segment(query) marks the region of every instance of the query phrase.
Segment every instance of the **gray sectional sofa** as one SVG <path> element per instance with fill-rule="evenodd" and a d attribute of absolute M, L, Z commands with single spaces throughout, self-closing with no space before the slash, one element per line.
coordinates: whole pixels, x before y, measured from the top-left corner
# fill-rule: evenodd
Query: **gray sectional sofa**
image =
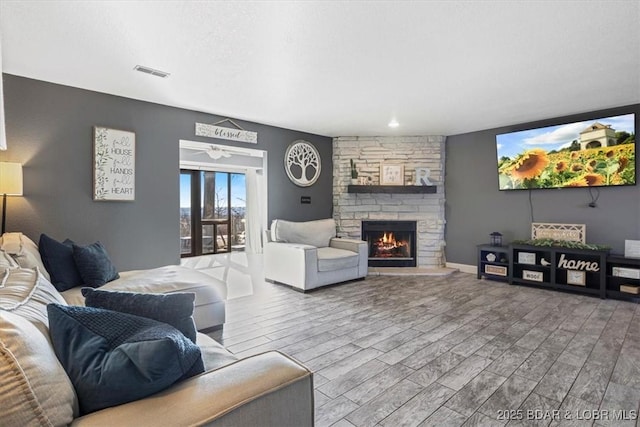
<path fill-rule="evenodd" d="M 194 320 L 198 330 L 209 330 L 221 327 L 225 321 L 225 302 L 227 294 L 226 283 L 196 270 L 176 265 L 170 265 L 152 269 L 119 272 L 119 278 L 102 285 L 100 289 L 105 290 L 131 292 L 156 293 L 192 292 L 195 296 Z M 12 257 L 22 268 L 37 268 L 46 279 L 51 280 L 35 242 L 22 233 L 5 233 L 0 239 L 0 249 Z M 69 305 L 84 305 L 84 298 L 81 294 L 81 284 L 65 291 L 60 294 Z"/>
<path fill-rule="evenodd" d="M 313 384 L 312 373 L 301 364 L 279 352 L 269 352 L 242 359 L 236 357 L 207 335 L 198 332 L 196 343 L 201 349 L 205 372 L 175 384 L 151 396 L 103 409 L 80 416 L 78 397 L 70 379 L 56 355 L 49 332 L 47 304 L 67 305 L 67 301 L 46 278 L 46 272 L 37 267 L 26 268 L 16 263 L 16 258 L 0 250 L 0 401 L 0 426 L 103 426 L 107 425 L 128 426 L 201 426 L 312 426 L 314 421 Z M 27 262 L 38 263 L 37 257 L 31 257 Z M 21 261 L 26 264 L 28 256 L 24 252 Z M 145 287 L 126 289 L 144 291 Z"/>

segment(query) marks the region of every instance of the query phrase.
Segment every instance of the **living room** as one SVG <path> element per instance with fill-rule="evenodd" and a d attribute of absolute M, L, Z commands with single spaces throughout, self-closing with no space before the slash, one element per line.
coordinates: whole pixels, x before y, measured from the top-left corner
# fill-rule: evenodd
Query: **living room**
<path fill-rule="evenodd" d="M 508 5 L 501 2 L 349 3 L 225 2 L 195 6 L 186 2 L 131 4 L 6 1 L 1 6 L 3 93 L 7 150 L 0 152 L 0 161 L 22 164 L 24 195 L 7 199 L 6 230 L 20 232 L 37 242 L 41 233 L 85 243 L 101 241 L 119 272 L 180 264 L 180 140 L 262 150 L 268 154 L 266 226 L 273 220 L 305 221 L 335 218 L 341 238 L 360 238 L 360 219 L 415 219 L 423 239 L 417 267 L 461 269 L 451 276 L 376 276 L 303 294 L 269 282 L 250 298 L 227 301 L 227 324 L 212 334 L 233 352 L 244 356 L 268 349 L 279 349 L 314 370 L 316 425 L 406 425 L 449 423 L 456 425 L 502 425 L 514 418 L 497 419 L 497 410 L 639 410 L 640 383 L 632 379 L 640 370 L 630 356 L 639 354 L 636 328 L 640 319 L 636 303 L 475 280 L 477 245 L 489 242 L 491 232 L 501 232 L 504 243 L 531 238 L 531 222 L 586 224 L 586 242 L 609 246 L 613 253 L 624 253 L 626 240 L 640 240 L 640 191 L 638 185 L 553 190 L 499 191 L 495 135 L 629 114 L 640 118 L 640 36 L 636 1 Z M 127 202 L 94 201 L 93 134 L 96 125 L 135 133 L 135 199 Z M 416 168 L 429 167 L 435 194 L 367 196 L 348 192 L 352 158 L 360 175 L 380 184 L 380 163 L 402 166 L 404 186 L 416 184 Z M 316 148 L 323 167 L 315 184 L 302 187 L 290 180 L 282 164 L 288 146 L 302 139 Z M 539 351 L 563 363 L 533 379 L 514 368 L 487 367 L 523 337 L 545 331 L 546 348 L 521 341 L 511 359 L 522 363 Z M 257 144 L 196 135 L 196 123 L 213 125 L 226 119 L 257 136 Z M 229 80 L 225 91 L 189 74 L 199 62 L 184 64 L 185 56 L 161 46 L 175 43 L 199 61 L 216 82 Z M 167 33 L 175 18 L 182 26 L 200 29 L 199 37 L 215 39 L 203 45 Z M 553 394 L 550 379 L 562 366 L 569 370 L 567 392 Z M 166 79 L 132 71 L 137 63 L 171 72 Z M 345 39 L 363 55 L 321 56 L 338 48 Z M 521 399 L 489 400 L 506 383 Z M 449 367 L 429 382 L 424 367 L 446 353 L 433 372 Z M 592 360 L 586 357 L 608 344 L 616 353 Z M 467 339 L 482 347 L 450 350 Z M 576 363 L 577 352 L 579 337 L 584 345 L 585 358 Z M 386 46 L 405 43 L 407 51 L 389 52 Z M 245 68 L 254 69 L 253 77 L 235 75 Z M 286 50 L 295 39 L 305 50 Z M 426 402 L 435 395 L 440 403 L 432 409 Z M 600 366 L 598 382 L 587 375 Z M 398 405 L 389 402 L 394 394 L 403 395 Z M 431 347 L 457 330 L 444 341 L 451 346 Z M 621 363 L 601 363 L 609 356 Z M 385 15 L 393 25 L 385 31 Z M 492 325 L 493 332 L 475 333 Z M 496 303 L 505 309 L 498 317 Z M 399 127 L 386 125 L 394 118 Z"/>

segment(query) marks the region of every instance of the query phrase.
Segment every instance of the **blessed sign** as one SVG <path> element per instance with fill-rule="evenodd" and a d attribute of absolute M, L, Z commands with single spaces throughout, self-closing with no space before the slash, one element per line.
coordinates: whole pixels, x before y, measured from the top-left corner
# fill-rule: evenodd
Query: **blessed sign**
<path fill-rule="evenodd" d="M 195 123 L 195 135 L 200 136 L 230 140 L 243 142 L 257 144 L 257 132 L 246 131 L 239 129 L 235 129 L 200 123 Z"/>
<path fill-rule="evenodd" d="M 135 133 L 131 132 L 101 127 L 94 127 L 94 192 L 93 199 L 103 201 L 109 200 L 130 201 L 135 200 Z"/>

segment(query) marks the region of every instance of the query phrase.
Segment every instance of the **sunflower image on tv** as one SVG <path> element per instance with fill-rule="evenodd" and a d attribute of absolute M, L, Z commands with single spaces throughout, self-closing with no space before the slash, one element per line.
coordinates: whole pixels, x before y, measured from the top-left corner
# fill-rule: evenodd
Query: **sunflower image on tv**
<path fill-rule="evenodd" d="M 635 114 L 625 115 L 496 135 L 500 190 L 543 188 L 594 187 L 605 186 L 634 185 L 636 181 L 635 164 Z"/>

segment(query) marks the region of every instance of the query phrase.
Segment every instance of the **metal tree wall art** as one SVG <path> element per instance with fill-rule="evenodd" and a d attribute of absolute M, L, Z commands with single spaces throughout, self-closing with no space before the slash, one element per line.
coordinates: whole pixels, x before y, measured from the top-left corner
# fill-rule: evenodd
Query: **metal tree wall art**
<path fill-rule="evenodd" d="M 316 182 L 320 175 L 321 169 L 321 161 L 319 153 L 311 143 L 301 140 L 295 140 L 286 150 L 284 159 L 285 165 L 285 170 L 290 180 L 295 184 L 302 187 L 307 187 L 312 185 Z"/>

